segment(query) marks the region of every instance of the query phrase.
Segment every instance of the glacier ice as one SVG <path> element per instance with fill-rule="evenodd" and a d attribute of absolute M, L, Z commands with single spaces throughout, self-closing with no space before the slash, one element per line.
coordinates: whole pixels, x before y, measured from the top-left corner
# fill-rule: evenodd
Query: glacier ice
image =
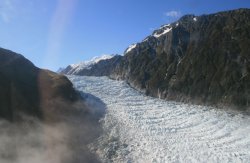
<path fill-rule="evenodd" d="M 107 105 L 107 113 L 101 122 L 106 132 L 99 138 L 98 142 L 90 145 L 90 148 L 95 152 L 106 162 L 157 162 L 227 162 L 249 162 L 250 158 L 250 117 L 242 113 L 231 110 L 224 110 L 211 107 L 186 104 L 170 101 L 166 101 L 146 96 L 130 87 L 123 81 L 117 81 L 111 80 L 106 77 L 90 77 L 68 76 L 70 80 L 74 83 L 75 88 L 98 97 Z"/>

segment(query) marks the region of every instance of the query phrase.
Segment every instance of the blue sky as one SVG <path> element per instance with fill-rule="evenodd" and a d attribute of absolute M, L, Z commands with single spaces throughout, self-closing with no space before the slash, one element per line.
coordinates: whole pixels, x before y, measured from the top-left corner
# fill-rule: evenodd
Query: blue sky
<path fill-rule="evenodd" d="M 6 48 L 16 52 L 20 53 L 30 60 L 39 67 L 54 70 L 72 63 L 90 59 L 95 56 L 99 56 L 105 54 L 122 54 L 125 49 L 131 44 L 141 41 L 155 29 L 162 25 L 175 21 L 181 16 L 187 14 L 193 14 L 198 15 L 239 8 L 250 8 L 250 0 L 211 0 L 207 1 L 199 0 L 13 0 L 12 0 L 0 0 L 0 47 Z"/>

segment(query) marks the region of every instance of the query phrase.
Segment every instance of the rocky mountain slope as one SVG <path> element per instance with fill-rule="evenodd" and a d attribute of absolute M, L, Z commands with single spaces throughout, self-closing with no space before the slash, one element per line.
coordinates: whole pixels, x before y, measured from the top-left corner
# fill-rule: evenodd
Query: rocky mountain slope
<path fill-rule="evenodd" d="M 107 74 L 112 78 L 125 80 L 133 87 L 144 92 L 148 95 L 165 99 L 189 102 L 194 102 L 200 104 L 217 104 L 243 106 L 249 106 L 250 98 L 250 52 L 249 48 L 250 42 L 250 9 L 239 9 L 235 10 L 200 16 L 190 15 L 184 16 L 175 22 L 164 26 L 155 31 L 141 42 L 130 46 L 125 52 L 123 57 L 115 64 L 106 67 L 112 67 L 111 72 L 108 68 Z M 86 75 L 83 70 L 77 75 Z M 92 73 L 89 75 L 101 75 Z M 96 67 L 100 66 L 97 63 Z"/>
<path fill-rule="evenodd" d="M 93 142 L 101 134 L 102 130 L 99 123 L 99 119 L 105 111 L 105 104 L 99 99 L 89 94 L 82 92 L 75 91 L 71 82 L 63 75 L 59 75 L 48 70 L 40 69 L 35 66 L 29 61 L 21 55 L 5 49 L 0 48 L 0 126 L 1 130 L 0 141 L 0 162 L 9 162 L 13 163 L 28 162 L 42 162 L 65 163 L 91 162 L 98 163 L 100 161 L 96 155 L 89 151 L 88 144 Z"/>
<path fill-rule="evenodd" d="M 16 120 L 20 118 L 20 114 L 25 114 L 37 117 L 44 120 L 51 121 L 57 120 L 59 117 L 69 113 L 79 112 L 80 109 L 82 113 L 83 112 L 89 112 L 89 108 L 87 108 L 79 93 L 75 91 L 71 82 L 63 75 L 59 75 L 55 73 L 48 70 L 39 69 L 35 66 L 29 61 L 21 55 L 5 49 L 0 48 L 0 113 L 0 117 L 4 118 L 8 120 Z"/>

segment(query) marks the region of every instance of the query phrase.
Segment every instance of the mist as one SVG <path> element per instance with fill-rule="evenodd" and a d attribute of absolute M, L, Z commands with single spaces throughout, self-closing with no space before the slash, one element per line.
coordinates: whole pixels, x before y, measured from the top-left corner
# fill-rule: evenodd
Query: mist
<path fill-rule="evenodd" d="M 84 98 L 84 111 L 79 108 L 80 104 L 76 104 L 78 108 L 71 112 L 68 110 L 62 113 L 53 113 L 60 118 L 55 121 L 49 121 L 37 119 L 37 118 L 21 114 L 18 121 L 12 122 L 2 119 L 0 121 L 0 162 L 3 163 L 74 163 L 88 162 L 95 163 L 101 162 L 95 154 L 91 153 L 88 147 L 88 144 L 93 143 L 102 133 L 102 129 L 99 121 L 105 112 L 105 104 L 97 98 L 89 94 L 81 93 Z"/>

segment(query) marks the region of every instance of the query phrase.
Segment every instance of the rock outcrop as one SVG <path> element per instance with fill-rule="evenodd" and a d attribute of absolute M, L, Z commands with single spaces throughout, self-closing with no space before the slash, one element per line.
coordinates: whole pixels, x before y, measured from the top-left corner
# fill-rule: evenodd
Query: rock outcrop
<path fill-rule="evenodd" d="M 192 102 L 200 104 L 217 104 L 241 106 L 245 107 L 249 106 L 250 98 L 250 52 L 249 48 L 250 44 L 250 9 L 239 9 L 235 10 L 200 16 L 188 15 L 184 16 L 174 23 L 162 26 L 160 29 L 154 31 L 153 34 L 145 38 L 142 42 L 132 45 L 125 51 L 124 55 L 113 67 L 114 69 L 101 74 L 110 76 L 112 78 L 125 80 L 133 87 L 144 92 L 148 95 L 164 99 L 188 102 Z M 93 73 L 89 75 L 95 75 L 99 76 L 100 74 Z M 80 76 L 86 74 L 79 72 Z"/>

